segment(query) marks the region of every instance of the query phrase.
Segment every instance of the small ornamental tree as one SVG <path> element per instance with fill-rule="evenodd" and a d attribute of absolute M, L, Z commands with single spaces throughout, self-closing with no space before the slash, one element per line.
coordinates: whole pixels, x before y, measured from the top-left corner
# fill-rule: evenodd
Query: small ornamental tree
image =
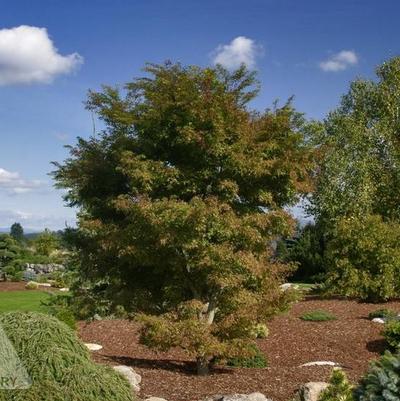
<path fill-rule="evenodd" d="M 288 306 L 291 292 L 281 292 L 279 287 L 290 267 L 273 260 L 270 244 L 276 237 L 289 234 L 292 228 L 292 220 L 282 207 L 295 203 L 299 193 L 309 191 L 310 152 L 304 141 L 305 121 L 289 104 L 260 113 L 249 110 L 247 105 L 257 93 L 254 75 L 242 68 L 231 73 L 220 67 L 212 68 L 186 67 L 176 64 L 167 63 L 163 65 L 148 65 L 145 70 L 150 75 L 127 84 L 125 96 L 115 88 L 105 87 L 101 93 L 89 93 L 88 107 L 102 119 L 106 128 L 102 133 L 87 140 L 79 138 L 77 145 L 70 148 L 70 157 L 62 164 L 57 164 L 54 176 L 59 187 L 67 189 L 66 199 L 70 205 L 80 207 L 79 227 L 73 239 L 80 258 L 82 279 L 96 284 L 95 288 L 102 291 L 102 295 L 136 313 L 142 323 L 142 342 L 153 348 L 164 350 L 174 346 L 182 347 L 197 360 L 199 374 L 207 373 L 209 362 L 215 358 L 233 357 L 249 353 L 255 325 Z"/>
<path fill-rule="evenodd" d="M 344 371 L 338 368 L 334 368 L 331 375 L 328 388 L 324 390 L 318 399 L 318 401 L 354 401 L 353 392 L 353 386 L 350 384 Z"/>
<path fill-rule="evenodd" d="M 59 240 L 56 235 L 49 230 L 50 229 L 46 229 L 41 233 L 37 236 L 33 242 L 34 247 L 38 255 L 47 256 L 48 258 L 52 252 L 56 250 L 59 245 Z"/>

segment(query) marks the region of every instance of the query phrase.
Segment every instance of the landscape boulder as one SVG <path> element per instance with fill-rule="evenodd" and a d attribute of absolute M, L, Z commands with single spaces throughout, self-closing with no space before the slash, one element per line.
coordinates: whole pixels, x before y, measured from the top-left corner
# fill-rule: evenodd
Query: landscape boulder
<path fill-rule="evenodd" d="M 271 400 L 267 398 L 262 393 L 254 392 L 256 393 L 247 394 L 243 394 L 221 395 L 216 395 L 208 398 L 202 401 L 271 401 Z"/>
<path fill-rule="evenodd" d="M 117 366 L 113 366 L 113 369 L 125 377 L 135 392 L 139 392 L 140 390 L 141 376 L 134 371 L 131 367 L 123 365 L 119 365 Z M 151 401 L 155 401 L 156 397 L 151 397 L 154 399 Z"/>
<path fill-rule="evenodd" d="M 301 387 L 299 391 L 300 399 L 300 401 L 318 401 L 319 398 L 322 392 L 327 388 L 329 384 L 325 382 L 308 382 Z"/>

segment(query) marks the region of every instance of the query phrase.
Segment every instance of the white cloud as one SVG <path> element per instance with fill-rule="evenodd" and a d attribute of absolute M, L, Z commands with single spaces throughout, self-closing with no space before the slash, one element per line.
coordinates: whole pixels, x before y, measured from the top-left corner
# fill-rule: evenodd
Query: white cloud
<path fill-rule="evenodd" d="M 22 194 L 33 191 L 33 190 L 41 188 L 43 184 L 43 182 L 39 180 L 28 180 L 22 179 L 19 173 L 15 172 L 11 172 L 4 169 L 0 167 L 0 190 L 4 190 L 9 194 Z"/>
<path fill-rule="evenodd" d="M 30 26 L 21 25 L 10 29 L 0 29 L 0 85 L 24 84 L 37 83 L 51 83 L 57 75 L 67 74 L 72 72 L 83 63 L 83 59 L 78 53 L 74 53 L 64 56 L 58 53 L 58 49 L 54 45 L 48 34 L 46 28 L 41 28 Z"/>
<path fill-rule="evenodd" d="M 226 45 L 219 45 L 212 54 L 214 64 L 220 64 L 229 69 L 238 68 L 243 64 L 252 69 L 256 64 L 256 60 L 258 56 L 262 55 L 263 50 L 262 46 L 258 44 L 252 39 L 242 36 L 238 36 Z"/>
<path fill-rule="evenodd" d="M 343 50 L 338 53 L 333 55 L 326 60 L 321 62 L 319 65 L 322 70 L 328 72 L 336 72 L 345 70 L 350 67 L 356 65 L 358 62 L 358 58 L 357 54 L 353 51 L 349 50 Z"/>

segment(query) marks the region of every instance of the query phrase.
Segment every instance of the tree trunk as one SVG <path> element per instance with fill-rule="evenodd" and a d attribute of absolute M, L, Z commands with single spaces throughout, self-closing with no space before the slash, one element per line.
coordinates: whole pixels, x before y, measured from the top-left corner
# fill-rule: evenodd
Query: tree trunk
<path fill-rule="evenodd" d="M 208 375 L 209 371 L 209 363 L 206 357 L 197 357 L 197 374 L 200 376 L 204 376 Z"/>

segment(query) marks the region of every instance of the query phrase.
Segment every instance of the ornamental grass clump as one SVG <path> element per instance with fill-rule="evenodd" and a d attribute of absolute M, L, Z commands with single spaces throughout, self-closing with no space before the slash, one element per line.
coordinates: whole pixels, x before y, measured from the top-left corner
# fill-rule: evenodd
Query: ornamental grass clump
<path fill-rule="evenodd" d="M 2 343 L 11 343 L 32 384 L 24 389 L 0 389 L 0 401 L 133 401 L 134 397 L 128 382 L 110 368 L 95 364 L 91 359 L 88 351 L 78 339 L 73 331 L 54 317 L 36 313 L 11 312 L 0 316 L 0 326 L 3 339 Z M 5 360 L 0 356 L 0 364 Z M 4 352 L 10 352 L 9 347 Z M 0 351 L 4 349 L 0 345 Z"/>

